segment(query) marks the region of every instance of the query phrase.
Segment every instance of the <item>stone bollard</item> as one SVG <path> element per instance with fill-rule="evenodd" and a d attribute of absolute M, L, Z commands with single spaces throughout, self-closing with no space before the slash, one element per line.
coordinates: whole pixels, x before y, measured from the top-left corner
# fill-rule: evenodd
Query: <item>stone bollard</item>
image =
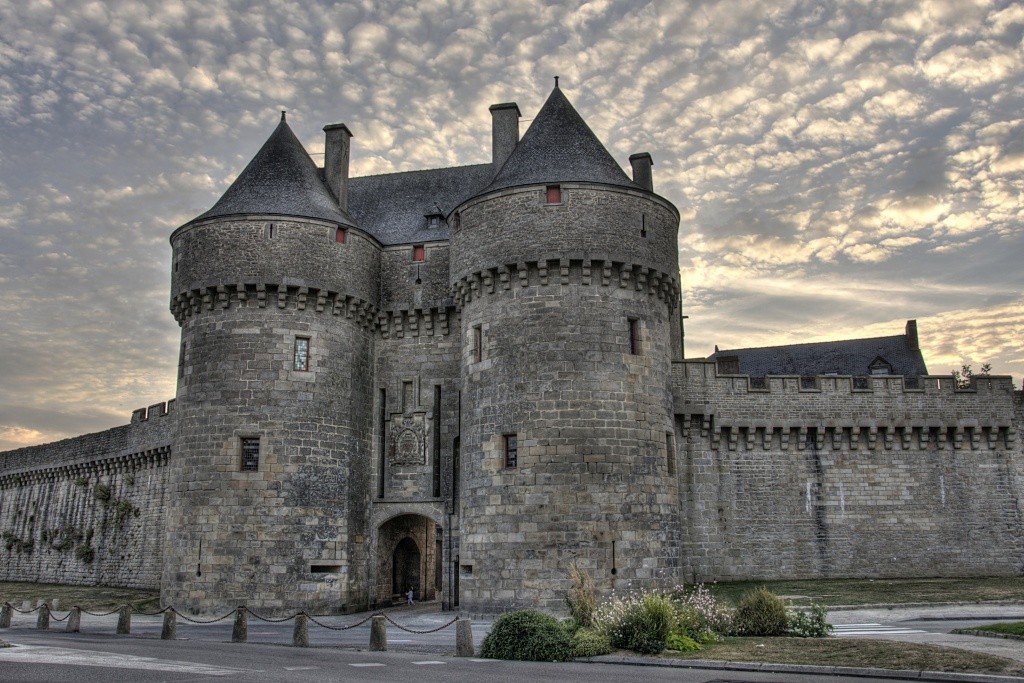
<path fill-rule="evenodd" d="M 65 632 L 72 633 L 76 633 L 80 632 L 81 608 L 77 606 L 73 606 L 70 610 L 67 620 Z"/>
<path fill-rule="evenodd" d="M 295 616 L 295 621 L 293 633 L 293 647 L 309 647 L 308 621 L 308 617 L 303 611 Z"/>
<path fill-rule="evenodd" d="M 0 628 L 10 628 L 13 610 L 13 606 L 9 602 L 5 602 L 0 610 Z"/>
<path fill-rule="evenodd" d="M 248 611 L 245 606 L 239 606 L 236 610 L 235 618 L 232 633 L 232 642 L 237 643 L 243 643 L 247 641 L 247 621 Z"/>
<path fill-rule="evenodd" d="M 49 628 L 50 614 L 49 606 L 44 603 L 38 607 L 39 612 L 38 615 L 36 628 L 44 630 Z"/>
<path fill-rule="evenodd" d="M 126 635 L 131 633 L 131 605 L 124 605 L 119 609 L 118 624 L 117 622 L 116 634 L 121 635 Z"/>
<path fill-rule="evenodd" d="M 50 601 L 51 609 L 53 611 L 59 611 L 61 602 L 59 598 L 55 598 Z"/>
<path fill-rule="evenodd" d="M 161 636 L 162 640 L 176 640 L 176 611 L 172 608 L 170 608 L 164 612 Z"/>
<path fill-rule="evenodd" d="M 461 618 L 456 621 L 456 657 L 472 657 L 475 653 L 472 630 L 472 620 Z"/>
<path fill-rule="evenodd" d="M 22 604 L 21 612 L 26 612 L 31 611 L 33 608 L 32 602 L 29 600 L 24 600 Z"/>
<path fill-rule="evenodd" d="M 377 615 L 372 617 L 371 624 L 369 648 L 370 651 L 387 651 L 387 642 L 386 621 L 384 615 Z"/>

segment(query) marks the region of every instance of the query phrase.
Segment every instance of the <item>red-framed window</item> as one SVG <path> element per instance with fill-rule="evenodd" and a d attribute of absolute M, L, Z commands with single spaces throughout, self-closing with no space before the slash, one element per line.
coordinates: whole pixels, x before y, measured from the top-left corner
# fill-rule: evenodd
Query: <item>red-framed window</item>
<path fill-rule="evenodd" d="M 340 227 L 336 229 L 335 236 L 335 242 L 339 244 L 345 244 L 347 237 L 347 230 Z"/>
<path fill-rule="evenodd" d="M 561 189 L 559 185 L 551 185 L 546 187 L 546 204 L 560 204 L 562 201 Z"/>
<path fill-rule="evenodd" d="M 415 262 L 421 262 L 425 261 L 425 245 L 414 245 L 412 252 L 412 260 Z"/>

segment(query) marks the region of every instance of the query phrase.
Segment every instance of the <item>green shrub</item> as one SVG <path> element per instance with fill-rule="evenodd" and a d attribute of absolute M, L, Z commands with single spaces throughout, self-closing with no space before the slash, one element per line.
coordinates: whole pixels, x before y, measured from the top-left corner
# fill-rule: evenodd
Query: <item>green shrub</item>
<path fill-rule="evenodd" d="M 785 634 L 788 626 L 786 609 L 782 600 L 765 588 L 761 587 L 749 591 L 742 596 L 734 616 L 733 631 L 736 635 L 745 636 L 776 636 Z"/>
<path fill-rule="evenodd" d="M 571 638 L 573 657 L 592 657 L 610 654 L 613 650 L 608 636 L 602 633 L 592 629 L 580 628 L 574 632 Z"/>
<path fill-rule="evenodd" d="M 668 649 L 683 652 L 689 652 L 701 650 L 701 645 L 694 639 L 678 631 L 674 631 L 668 637 L 666 643 Z"/>
<path fill-rule="evenodd" d="M 628 649 L 643 654 L 656 654 L 665 649 L 667 639 L 675 626 L 675 608 L 670 599 L 660 593 L 649 593 L 644 595 L 620 601 L 611 610 L 611 619 L 606 622 L 606 631 L 613 647 Z"/>
<path fill-rule="evenodd" d="M 788 622 L 787 633 L 793 636 L 811 638 L 823 638 L 829 635 L 833 628 L 827 621 L 825 608 L 819 605 L 812 605 L 807 611 L 789 611 L 787 615 Z"/>
<path fill-rule="evenodd" d="M 555 618 L 532 610 L 520 610 L 503 614 L 494 623 L 493 627 L 482 643 L 481 656 L 485 658 L 532 661 L 568 661 L 574 656 L 570 635 Z"/>

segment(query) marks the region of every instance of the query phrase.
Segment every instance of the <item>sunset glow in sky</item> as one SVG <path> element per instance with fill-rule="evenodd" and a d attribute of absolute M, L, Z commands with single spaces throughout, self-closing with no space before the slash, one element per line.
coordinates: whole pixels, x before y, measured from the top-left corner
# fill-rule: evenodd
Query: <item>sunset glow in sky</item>
<path fill-rule="evenodd" d="M 516 101 L 528 126 L 559 75 L 562 89 L 624 169 L 630 153 L 648 151 L 653 155 L 655 189 L 681 209 L 679 243 L 688 357 L 706 356 L 715 349 L 901 334 L 907 319 L 917 318 L 926 362 L 937 375 L 967 362 L 1021 379 L 1024 370 L 1024 5 L 1007 1 L 684 2 L 679 0 L 546 3 L 534 0 L 378 2 L 114 0 L 0 0 L 0 451 L 126 424 L 132 409 L 174 397 L 179 329 L 169 313 L 170 232 L 212 206 L 277 125 L 281 109 L 317 163 L 322 163 L 322 126 L 344 121 L 353 132 L 352 175 L 489 162 L 491 103 Z"/>

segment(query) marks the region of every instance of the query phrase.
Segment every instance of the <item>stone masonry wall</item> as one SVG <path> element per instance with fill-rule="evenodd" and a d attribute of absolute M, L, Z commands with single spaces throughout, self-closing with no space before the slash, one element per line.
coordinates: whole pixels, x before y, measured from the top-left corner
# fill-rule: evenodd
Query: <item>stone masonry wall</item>
<path fill-rule="evenodd" d="M 1018 436 L 1020 413 L 1009 377 L 980 378 L 967 390 L 956 390 L 950 377 L 925 377 L 919 390 L 904 389 L 902 377 L 871 377 L 868 389 L 855 389 L 850 377 L 820 377 L 816 388 L 802 388 L 799 377 L 769 377 L 767 390 L 752 389 L 746 376 L 717 376 L 714 363 L 696 361 L 673 364 L 673 383 L 682 454 L 679 481 L 682 513 L 690 536 L 685 545 L 689 576 L 701 580 L 779 579 L 784 578 L 1019 575 L 1024 571 L 1024 461 Z"/>
<path fill-rule="evenodd" d="M 0 453 L 0 580 L 154 588 L 160 585 L 167 470 L 174 416 L 165 404 L 158 404 L 135 412 L 129 425 L 48 444 Z"/>

